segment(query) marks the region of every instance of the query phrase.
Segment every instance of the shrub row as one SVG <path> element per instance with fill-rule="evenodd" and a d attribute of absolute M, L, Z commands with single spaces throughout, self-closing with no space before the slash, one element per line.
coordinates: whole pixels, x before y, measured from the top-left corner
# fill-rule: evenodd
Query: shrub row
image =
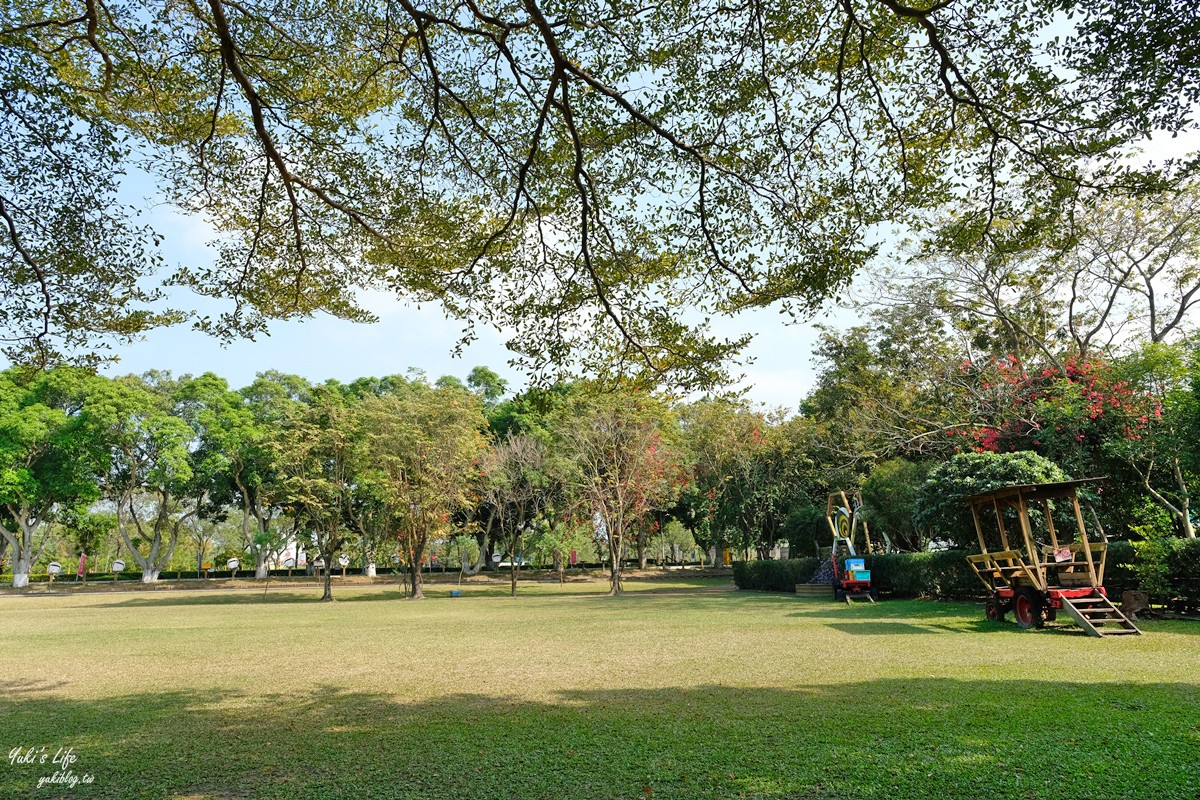
<path fill-rule="evenodd" d="M 1117 599 L 1124 590 L 1143 588 L 1159 601 L 1174 600 L 1190 606 L 1200 605 L 1200 539 L 1173 538 L 1150 543 L 1110 542 L 1104 582 L 1109 595 Z M 983 587 L 966 562 L 966 551 L 946 551 L 865 556 L 866 566 L 871 572 L 873 584 L 886 594 L 897 597 L 928 597 L 942 599 L 962 599 L 978 597 L 984 593 Z M 819 567 L 819 559 L 808 557 L 788 560 L 738 562 L 734 564 L 734 580 L 739 589 L 784 592 L 794 592 L 795 584 L 808 582 Z"/>
<path fill-rule="evenodd" d="M 929 597 L 943 599 L 964 599 L 981 596 L 985 589 L 967 563 L 965 551 L 950 550 L 946 551 L 865 556 L 867 568 L 871 571 L 872 585 L 884 593 L 899 597 Z"/>
<path fill-rule="evenodd" d="M 885 593 L 899 597 L 915 597 L 962 598 L 978 596 L 982 587 L 965 561 L 965 553 L 961 551 L 941 551 L 943 552 L 865 556 L 866 566 L 871 572 L 873 585 Z M 791 560 L 738 562 L 734 564 L 734 583 L 741 589 L 794 592 L 795 584 L 809 582 L 820 566 L 821 559 L 810 557 Z"/>
<path fill-rule="evenodd" d="M 763 591 L 779 591 L 794 592 L 795 583 L 807 583 L 818 569 L 820 560 L 815 557 L 805 557 L 796 559 L 774 560 L 737 561 L 733 563 L 733 569 L 735 585 L 740 589 L 751 589 Z"/>

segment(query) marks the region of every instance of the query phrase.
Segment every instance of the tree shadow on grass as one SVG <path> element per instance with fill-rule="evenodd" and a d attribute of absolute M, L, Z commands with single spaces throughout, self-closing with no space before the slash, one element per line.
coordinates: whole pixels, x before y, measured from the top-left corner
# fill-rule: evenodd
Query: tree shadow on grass
<path fill-rule="evenodd" d="M 787 614 L 787 616 L 801 618 L 846 618 L 948 620 L 976 614 L 983 618 L 983 605 L 969 602 L 944 602 L 925 600 L 885 600 L 872 604 L 856 604 L 852 606 L 842 602 L 814 600 L 795 600 L 792 604 L 801 604 L 800 608 Z"/>
<path fill-rule="evenodd" d="M 159 591 L 139 593 L 95 605 L 105 607 L 208 606 L 245 605 L 267 603 L 308 603 L 320 601 L 321 589 L 314 587 L 297 588 L 285 585 L 277 588 L 246 590 Z M 662 597 L 685 603 L 694 598 L 708 608 L 721 603 L 728 603 L 729 592 L 713 589 L 709 586 L 644 588 L 651 581 L 646 581 L 638 588 L 611 600 L 631 602 Z M 459 586 L 443 584 L 432 584 L 423 586 L 428 601 L 452 600 L 459 602 L 482 598 L 506 598 L 510 596 L 508 584 Z M 348 603 L 402 601 L 409 599 L 396 584 L 378 584 L 370 587 L 333 587 L 334 601 Z M 558 599 L 594 599 L 610 602 L 603 587 L 586 590 L 567 588 L 555 591 L 529 591 L 529 585 L 519 585 L 517 599 L 547 601 Z M 462 588 L 462 597 L 451 597 L 450 591 Z M 755 598 L 741 598 L 742 602 L 753 602 Z"/>
<path fill-rule="evenodd" d="M 878 621 L 861 621 L 846 623 L 831 623 L 826 627 L 853 635 L 866 635 L 870 636 L 885 635 L 934 634 L 941 632 L 933 626 L 926 626 L 909 623 Z"/>
<path fill-rule="evenodd" d="M 832 604 L 822 609 L 809 609 L 790 613 L 785 616 L 826 621 L 826 627 L 854 635 L 898 635 L 922 633 L 979 634 L 1004 635 L 1085 636 L 1084 631 L 1072 623 L 1064 613 L 1056 620 L 1037 630 L 1023 630 L 1010 619 L 1001 621 L 990 621 L 983 617 L 982 610 L 969 603 L 940 603 L 929 601 L 886 601 L 872 606 L 849 606 Z"/>
<path fill-rule="evenodd" d="M 303 604 L 320 603 L 322 594 L 320 588 L 296 589 L 289 586 L 281 589 L 220 591 L 214 590 L 188 593 L 168 591 L 130 597 L 94 606 L 99 608 L 120 607 L 219 606 L 270 604 Z M 336 602 L 356 603 L 360 602 L 399 601 L 405 599 L 396 586 L 377 586 L 372 589 L 338 593 L 335 588 L 333 595 Z"/>
<path fill-rule="evenodd" d="M 179 690 L 82 700 L 38 686 L 8 686 L 0 705 L 4 748 L 75 748 L 74 775 L 92 775 L 95 782 L 71 792 L 43 790 L 41 794 L 101 798 L 418 798 L 425 800 L 476 798 L 757 798 L 779 800 L 830 798 L 1053 798 L 1057 800 L 1149 797 L 1193 800 L 1200 781 L 1200 691 L 1191 684 L 1090 684 L 1035 680 L 964 681 L 892 679 L 789 690 L 718 686 L 571 691 L 540 700 L 463 694 L 403 704 L 386 696 L 321 685 L 305 696 L 232 694 Z M 55 772 L 52 766 L 6 763 L 0 770 L 0 797 L 38 796 L 36 780 Z"/>

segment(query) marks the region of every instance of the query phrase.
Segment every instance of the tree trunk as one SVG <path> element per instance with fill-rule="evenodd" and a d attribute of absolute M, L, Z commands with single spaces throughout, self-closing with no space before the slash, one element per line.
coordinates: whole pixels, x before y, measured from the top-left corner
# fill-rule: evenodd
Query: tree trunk
<path fill-rule="evenodd" d="M 1181 510 L 1180 514 L 1184 535 L 1190 539 L 1196 539 L 1196 532 L 1190 516 L 1190 497 L 1186 481 L 1183 475 L 1179 461 L 1177 458 L 1173 465 L 1174 476 L 1179 490 Z"/>
<path fill-rule="evenodd" d="M 265 554 L 260 551 L 256 554 L 256 562 L 255 579 L 265 579 L 269 577 L 269 566 L 266 559 Z"/>
<path fill-rule="evenodd" d="M 160 569 L 156 568 L 150 568 L 148 569 L 144 568 L 142 572 L 141 582 L 146 583 L 153 583 L 158 581 L 160 572 Z"/>
<path fill-rule="evenodd" d="M 621 583 L 621 575 L 622 541 L 623 531 L 615 533 L 610 527 L 609 534 L 610 578 L 610 589 L 607 595 L 612 596 L 623 594 L 623 587 Z"/>
<path fill-rule="evenodd" d="M 1190 498 L 1186 482 L 1181 469 L 1178 459 L 1173 462 L 1173 472 L 1180 500 L 1177 505 L 1153 487 L 1150 480 L 1152 465 L 1144 471 L 1138 470 L 1144 487 L 1154 500 L 1166 510 L 1174 520 L 1182 534 L 1191 540 L 1196 538 L 1195 528 L 1191 521 L 1190 514 Z"/>
<path fill-rule="evenodd" d="M 18 509 L 8 505 L 8 510 L 19 530 L 15 533 L 4 532 L 4 538 L 13 550 L 13 588 L 22 588 L 28 586 L 32 564 L 46 544 L 43 536 L 42 545 L 37 554 L 34 553 L 34 538 L 38 523 L 34 522 L 34 512 L 27 506 L 22 506 Z"/>
<path fill-rule="evenodd" d="M 410 558 L 409 571 L 412 589 L 410 599 L 417 600 L 424 599 L 421 576 L 421 571 L 422 567 L 421 563 L 414 558 Z"/>
<path fill-rule="evenodd" d="M 610 574 L 610 589 L 608 593 L 609 596 L 615 596 L 623 593 L 623 588 L 621 584 L 619 562 L 616 558 L 611 561 Z"/>
<path fill-rule="evenodd" d="M 29 555 L 24 548 L 20 548 L 14 556 L 13 573 L 13 588 L 23 588 L 29 585 L 29 576 L 31 565 Z"/>
<path fill-rule="evenodd" d="M 472 575 L 479 574 L 483 569 L 487 568 L 488 550 L 491 527 L 494 521 L 495 511 L 493 508 L 489 513 L 487 524 L 482 533 L 478 536 L 479 550 L 478 555 L 474 564 L 469 566 L 464 563 L 462 566 L 462 573 L 465 575 Z"/>
<path fill-rule="evenodd" d="M 375 578 L 377 574 L 376 568 L 376 564 L 372 561 L 365 564 L 363 575 L 370 578 Z"/>
<path fill-rule="evenodd" d="M 332 572 L 331 563 L 331 558 L 324 558 L 325 565 L 322 570 L 323 576 L 323 593 L 321 598 L 321 602 L 333 602 L 331 587 L 331 576 Z"/>
<path fill-rule="evenodd" d="M 510 596 L 515 597 L 517 594 L 517 571 L 518 567 L 517 563 L 516 556 L 510 556 L 510 575 L 511 583 Z"/>

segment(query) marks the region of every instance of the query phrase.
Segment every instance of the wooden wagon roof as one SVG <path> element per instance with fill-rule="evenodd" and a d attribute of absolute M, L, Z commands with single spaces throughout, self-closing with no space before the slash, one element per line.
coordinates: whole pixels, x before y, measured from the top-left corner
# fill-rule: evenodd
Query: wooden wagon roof
<path fill-rule="evenodd" d="M 973 508 L 998 502 L 1014 501 L 1023 497 L 1026 501 L 1069 497 L 1075 495 L 1077 488 L 1084 485 L 1102 482 L 1106 478 L 1097 477 L 1049 483 L 1013 485 L 998 488 L 964 498 Z"/>

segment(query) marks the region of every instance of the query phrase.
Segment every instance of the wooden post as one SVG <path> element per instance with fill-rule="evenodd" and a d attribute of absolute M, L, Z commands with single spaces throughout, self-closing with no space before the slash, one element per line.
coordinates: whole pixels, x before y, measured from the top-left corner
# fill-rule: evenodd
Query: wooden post
<path fill-rule="evenodd" d="M 979 518 L 977 506 L 972 502 L 971 507 L 975 527 L 982 554 L 983 552 L 985 555 L 988 551 L 983 535 Z"/>
<path fill-rule="evenodd" d="M 1078 528 L 1080 533 L 1082 548 L 1085 555 L 1086 559 L 1091 586 L 1094 588 L 1100 585 L 1085 527 L 1083 516 L 1077 494 L 1072 493 L 1072 500 Z"/>
<path fill-rule="evenodd" d="M 993 505 L 1000 533 L 1003 549 L 1007 551 L 1012 549 L 1010 545 L 1006 529 L 1002 517 L 1002 511 L 997 500 L 993 498 Z"/>
<path fill-rule="evenodd" d="M 868 524 L 865 518 L 861 520 L 862 524 L 867 554 L 873 554 L 873 544 L 870 536 Z M 857 513 L 862 509 L 863 505 L 860 491 L 855 493 L 855 498 L 858 504 L 858 507 L 855 512 L 855 518 L 857 522 L 859 514 Z"/>
<path fill-rule="evenodd" d="M 1018 492 L 1017 499 L 1017 510 L 1025 546 L 1037 575 L 1038 588 L 1044 591 L 1046 587 L 1046 581 L 1044 563 L 1039 556 L 1031 534 L 1028 507 L 1024 495 Z"/>
<path fill-rule="evenodd" d="M 1048 499 L 1043 499 L 1042 504 L 1052 544 L 1055 550 L 1059 550 L 1059 543 L 1057 537 L 1055 528 L 1052 519 L 1050 507 Z"/>

